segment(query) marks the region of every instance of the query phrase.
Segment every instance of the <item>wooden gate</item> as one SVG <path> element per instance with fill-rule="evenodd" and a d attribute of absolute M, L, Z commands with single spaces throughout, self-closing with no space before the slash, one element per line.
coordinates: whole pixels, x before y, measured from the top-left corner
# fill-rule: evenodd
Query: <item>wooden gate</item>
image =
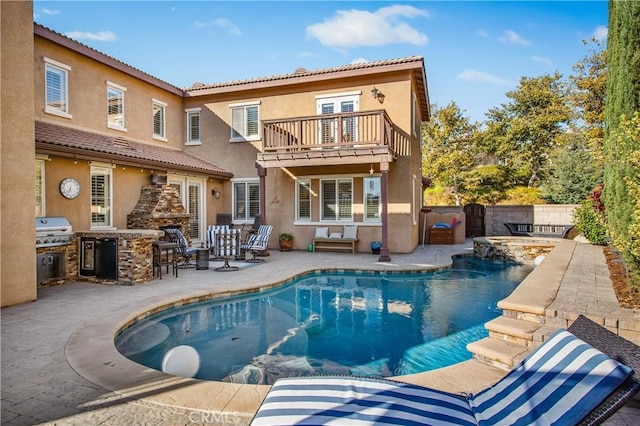
<path fill-rule="evenodd" d="M 464 206 L 463 211 L 464 209 L 466 224 L 466 238 L 472 238 L 486 235 L 485 234 L 485 206 L 478 204 L 469 204 Z"/>

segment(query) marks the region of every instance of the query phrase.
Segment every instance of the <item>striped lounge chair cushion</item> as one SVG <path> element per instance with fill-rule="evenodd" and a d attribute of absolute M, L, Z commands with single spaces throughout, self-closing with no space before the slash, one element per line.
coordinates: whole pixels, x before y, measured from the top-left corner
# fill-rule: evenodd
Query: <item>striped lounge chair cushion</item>
<path fill-rule="evenodd" d="M 282 378 L 275 383 L 254 419 L 251 425 L 310 425 L 331 424 L 344 426 L 351 425 L 414 425 L 419 424 L 442 425 L 476 425 L 475 420 L 467 402 L 464 397 L 413 385 L 385 380 L 350 377 L 324 377 Z"/>
<path fill-rule="evenodd" d="M 629 376 L 632 369 L 615 361 L 565 330 L 558 330 L 506 376 L 493 386 L 471 397 L 469 402 L 479 425 L 507 424 L 512 425 L 553 425 L 573 425 L 580 421 Z"/>

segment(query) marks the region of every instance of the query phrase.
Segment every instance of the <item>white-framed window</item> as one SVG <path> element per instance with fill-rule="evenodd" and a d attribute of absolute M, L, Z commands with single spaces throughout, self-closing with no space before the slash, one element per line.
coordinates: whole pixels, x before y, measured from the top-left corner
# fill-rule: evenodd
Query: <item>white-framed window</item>
<path fill-rule="evenodd" d="M 201 145 L 201 108 L 192 108 L 185 110 L 186 114 L 186 127 L 187 131 L 186 140 L 186 145 Z"/>
<path fill-rule="evenodd" d="M 111 82 L 107 82 L 107 126 L 114 129 L 126 131 L 125 122 L 125 105 L 124 97 L 126 90 L 126 88 Z"/>
<path fill-rule="evenodd" d="M 320 186 L 321 198 L 320 203 L 320 217 L 321 221 L 353 221 L 353 180 L 350 178 L 343 178 L 339 179 L 320 179 Z"/>
<path fill-rule="evenodd" d="M 107 167 L 91 166 L 91 224 L 92 228 L 97 228 L 112 227 L 112 212 L 113 208 L 112 185 L 112 169 Z"/>
<path fill-rule="evenodd" d="M 45 202 L 45 164 L 44 160 L 36 159 L 35 162 L 35 186 L 36 184 L 35 193 L 36 198 L 35 203 L 35 211 L 36 217 L 45 216 L 46 214 L 44 202 Z"/>
<path fill-rule="evenodd" d="M 68 89 L 68 74 L 71 69 L 71 67 L 48 58 L 44 57 L 45 65 L 45 112 L 48 113 L 69 118 L 73 117 L 69 114 Z"/>
<path fill-rule="evenodd" d="M 233 220 L 241 222 L 253 222 L 255 216 L 259 214 L 260 203 L 259 182 L 257 179 L 250 179 L 252 180 L 232 181 L 233 193 Z"/>
<path fill-rule="evenodd" d="M 153 99 L 153 138 L 162 140 L 166 142 L 166 125 L 165 121 L 166 113 L 166 103 L 155 99 Z"/>
<path fill-rule="evenodd" d="M 231 113 L 231 141 L 242 141 L 259 140 L 259 106 L 260 102 L 248 102 L 250 103 L 233 104 L 229 105 Z"/>
<path fill-rule="evenodd" d="M 364 215 L 364 222 L 380 222 L 381 214 L 381 177 L 365 177 L 363 180 L 363 193 Z"/>
<path fill-rule="evenodd" d="M 311 222 L 311 181 L 307 179 L 301 179 L 297 180 L 296 191 L 296 220 L 303 222 Z"/>
<path fill-rule="evenodd" d="M 205 240 L 206 220 L 206 210 L 204 193 L 206 186 L 206 179 L 175 175 L 168 178 L 168 184 L 177 187 L 181 201 L 187 212 L 191 215 L 189 225 L 189 239 L 193 242 L 201 242 Z"/>
<path fill-rule="evenodd" d="M 351 92 L 347 93 L 316 96 L 317 115 L 342 113 L 359 111 L 359 100 L 360 92 Z M 324 144 L 337 143 L 338 119 L 327 119 L 320 121 L 319 128 L 319 143 Z M 342 119 L 342 140 L 346 142 L 352 142 L 357 141 L 358 135 L 357 131 L 358 123 L 356 117 L 346 117 Z"/>

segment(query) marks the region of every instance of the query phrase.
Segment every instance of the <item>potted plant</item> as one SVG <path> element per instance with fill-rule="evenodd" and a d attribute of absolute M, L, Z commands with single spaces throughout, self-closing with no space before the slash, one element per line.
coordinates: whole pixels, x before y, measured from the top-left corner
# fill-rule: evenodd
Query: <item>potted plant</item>
<path fill-rule="evenodd" d="M 288 233 L 283 233 L 279 234 L 279 242 L 280 250 L 283 251 L 288 251 L 292 250 L 293 240 L 293 235 Z"/>

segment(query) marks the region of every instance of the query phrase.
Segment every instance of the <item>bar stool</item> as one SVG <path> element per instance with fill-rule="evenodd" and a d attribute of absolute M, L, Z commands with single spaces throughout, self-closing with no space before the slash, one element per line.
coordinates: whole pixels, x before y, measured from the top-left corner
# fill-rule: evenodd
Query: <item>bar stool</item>
<path fill-rule="evenodd" d="M 162 279 L 162 267 L 165 266 L 167 275 L 169 272 L 169 266 L 171 266 L 173 275 L 176 277 L 178 276 L 178 267 L 177 258 L 178 260 L 177 252 L 178 244 L 170 241 L 153 241 L 153 259 L 154 277 L 156 273 L 157 268 L 159 279 Z"/>

